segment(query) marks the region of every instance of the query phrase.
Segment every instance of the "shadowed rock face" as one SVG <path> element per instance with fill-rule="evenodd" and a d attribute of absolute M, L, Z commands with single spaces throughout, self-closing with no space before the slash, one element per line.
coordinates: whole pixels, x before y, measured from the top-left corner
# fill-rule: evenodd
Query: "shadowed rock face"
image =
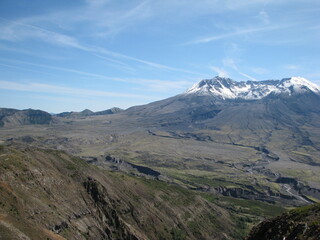
<path fill-rule="evenodd" d="M 111 156 L 106 156 L 105 159 L 108 162 L 114 163 L 115 165 L 115 169 L 120 170 L 126 169 L 127 168 L 131 168 L 135 169 L 140 173 L 157 178 L 158 177 L 160 176 L 160 172 L 159 172 L 147 167 L 141 166 L 127 162 L 117 158 L 115 158 Z"/>
<path fill-rule="evenodd" d="M 265 221 L 254 227 L 247 238 L 247 240 L 277 240 L 281 239 L 290 240 L 295 240 L 320 239 L 320 207 L 319 203 L 314 205 L 300 208 L 293 210 L 278 217 L 270 220 Z"/>
<path fill-rule="evenodd" d="M 109 200 L 107 195 L 107 191 L 103 185 L 91 177 L 89 177 L 82 183 L 91 198 L 94 202 L 94 206 L 97 210 L 96 214 L 99 222 L 104 223 L 105 227 L 103 232 L 101 234 L 104 238 L 111 239 L 115 237 L 118 239 L 122 239 L 139 240 L 139 236 L 135 236 L 134 232 L 130 232 L 130 228 L 126 224 L 121 218 L 112 204 Z"/>
<path fill-rule="evenodd" d="M 46 124 L 50 124 L 52 120 L 52 116 L 48 113 L 40 110 L 26 109 L 28 110 L 21 110 L 11 109 L 1 108 L 0 111 L 0 126 L 14 126 L 25 125 Z"/>

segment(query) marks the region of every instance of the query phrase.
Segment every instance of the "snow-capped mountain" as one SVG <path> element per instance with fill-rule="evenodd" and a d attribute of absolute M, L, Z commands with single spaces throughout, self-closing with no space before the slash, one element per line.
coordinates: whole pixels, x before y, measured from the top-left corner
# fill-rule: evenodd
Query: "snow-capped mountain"
<path fill-rule="evenodd" d="M 256 100 L 261 99 L 271 94 L 285 94 L 290 95 L 299 94 L 307 92 L 312 92 L 320 95 L 320 87 L 301 77 L 297 77 L 285 78 L 281 80 L 276 80 L 237 82 L 229 78 L 215 77 L 216 78 L 203 80 L 199 82 L 186 91 L 183 95 L 195 95 L 204 96 L 208 95 L 217 97 L 221 99 L 235 99 Z"/>
<path fill-rule="evenodd" d="M 318 124 L 320 117 L 320 88 L 316 85 L 303 78 L 297 77 L 287 78 L 280 80 L 252 81 L 240 82 L 234 81 L 228 78 L 215 77 L 215 78 L 201 81 L 185 92 L 181 94 L 145 105 L 130 108 L 124 112 L 129 117 L 134 116 L 138 119 L 142 117 L 142 121 L 145 125 L 154 126 L 170 127 L 171 129 L 184 131 L 187 128 L 209 128 L 218 129 L 226 124 L 229 126 L 233 125 L 237 128 L 246 129 L 249 125 L 259 129 L 263 126 L 274 130 L 279 124 L 294 127 L 307 119 L 306 116 L 310 119 L 314 117 L 313 122 Z"/>

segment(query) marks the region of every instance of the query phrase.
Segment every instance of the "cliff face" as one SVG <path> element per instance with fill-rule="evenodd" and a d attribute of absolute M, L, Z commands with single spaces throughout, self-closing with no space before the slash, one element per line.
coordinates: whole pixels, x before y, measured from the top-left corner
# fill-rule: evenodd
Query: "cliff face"
<path fill-rule="evenodd" d="M 290 240 L 313 240 L 320 239 L 320 204 L 316 204 L 310 206 L 298 208 L 282 215 L 273 219 L 265 221 L 253 228 L 248 237 L 247 240 L 277 240 L 281 239 Z"/>
<path fill-rule="evenodd" d="M 0 239 L 14 239 L 18 236 L 23 239 L 141 239 L 237 239 L 237 228 L 228 212 L 190 191 L 185 189 L 155 180 L 151 180 L 125 175 L 121 173 L 105 171 L 86 163 L 80 159 L 72 157 L 63 152 L 26 147 L 21 146 L 0 146 Z"/>

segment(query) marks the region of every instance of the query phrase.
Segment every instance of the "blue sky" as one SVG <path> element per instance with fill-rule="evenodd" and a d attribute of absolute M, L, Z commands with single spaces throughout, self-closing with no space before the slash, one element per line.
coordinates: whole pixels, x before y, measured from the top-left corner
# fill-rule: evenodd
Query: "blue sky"
<path fill-rule="evenodd" d="M 238 81 L 250 80 L 279 79 L 292 76 L 302 76 L 320 85 L 320 1 L 316 0 L 171 0 L 44 0 L 0 0 L 0 107 L 9 107 L 21 109 L 29 108 L 42 109 L 50 112 L 79 111 L 88 108 L 95 111 L 116 107 L 126 108 L 135 105 L 145 104 L 181 93 L 198 81 L 205 78 L 211 78 L 217 75 L 226 76 Z"/>

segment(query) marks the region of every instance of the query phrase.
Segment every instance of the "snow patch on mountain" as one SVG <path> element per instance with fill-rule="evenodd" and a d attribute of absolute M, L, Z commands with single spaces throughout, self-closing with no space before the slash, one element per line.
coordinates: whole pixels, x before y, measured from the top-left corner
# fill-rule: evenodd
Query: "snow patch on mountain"
<path fill-rule="evenodd" d="M 283 79 L 281 82 L 278 86 L 279 89 L 283 91 L 288 93 L 293 92 L 302 93 L 308 91 L 308 90 L 316 93 L 320 93 L 320 88 L 316 85 L 305 79 L 301 77 L 291 77 L 293 78 Z"/>
<path fill-rule="evenodd" d="M 235 99 L 256 100 L 261 99 L 267 96 L 272 93 L 277 94 L 285 94 L 290 95 L 299 94 L 307 92 L 313 92 L 320 95 L 320 88 L 316 85 L 305 79 L 301 77 L 297 77 L 287 78 L 280 80 L 276 80 L 237 82 L 229 78 L 215 77 L 216 78 L 203 80 L 194 85 L 183 94 L 187 95 L 191 94 L 200 96 L 207 95 L 214 96 L 223 99 Z"/>

